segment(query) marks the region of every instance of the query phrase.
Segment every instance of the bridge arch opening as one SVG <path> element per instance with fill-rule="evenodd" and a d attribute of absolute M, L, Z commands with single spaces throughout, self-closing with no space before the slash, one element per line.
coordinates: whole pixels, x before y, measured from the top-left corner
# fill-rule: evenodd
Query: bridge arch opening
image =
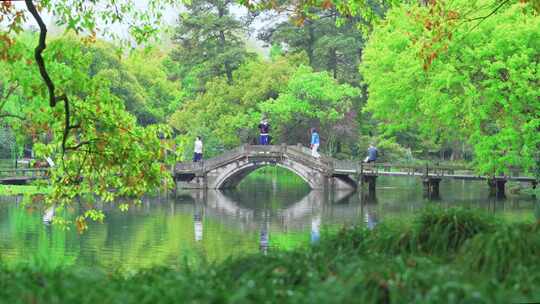
<path fill-rule="evenodd" d="M 268 165 L 266 166 L 262 166 L 252 171 L 241 180 L 237 186 L 237 188 L 241 189 L 249 187 L 254 187 L 268 189 L 273 189 L 286 190 L 290 189 L 309 190 L 309 184 L 294 172 L 290 170 L 277 165 L 274 166 Z"/>
<path fill-rule="evenodd" d="M 217 189 L 228 189 L 235 188 L 244 184 L 248 184 L 254 180 L 261 180 L 265 183 L 269 183 L 272 187 L 270 188 L 285 186 L 284 183 L 309 190 L 309 188 L 313 189 L 317 187 L 310 178 L 298 170 L 280 163 L 263 163 L 257 164 L 251 163 L 240 167 L 234 170 L 221 179 L 217 184 Z M 283 181 L 279 181 L 280 177 L 284 179 Z"/>

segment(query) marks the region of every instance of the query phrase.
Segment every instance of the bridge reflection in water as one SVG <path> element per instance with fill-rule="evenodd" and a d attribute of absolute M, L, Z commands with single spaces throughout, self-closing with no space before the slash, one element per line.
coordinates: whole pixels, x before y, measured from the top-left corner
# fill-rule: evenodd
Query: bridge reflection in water
<path fill-rule="evenodd" d="M 327 226 L 339 227 L 350 224 L 363 225 L 369 229 L 373 229 L 382 221 L 390 217 L 395 218 L 411 217 L 427 205 L 434 204 L 438 206 L 448 207 L 457 205 L 480 208 L 493 213 L 513 213 L 517 216 L 532 214 L 536 207 L 535 199 L 525 195 L 510 197 L 505 200 L 488 197 L 486 189 L 481 181 L 471 182 L 447 181 L 441 184 L 447 195 L 436 200 L 423 197 L 422 189 L 413 185 L 419 181 L 389 177 L 381 180 L 381 186 L 376 197 L 369 191 L 350 191 L 344 190 L 328 191 L 310 190 L 295 192 L 274 191 L 267 185 L 257 187 L 257 183 L 239 191 L 203 190 L 188 190 L 182 192 L 183 197 L 189 197 L 193 205 L 194 228 L 196 240 L 204 240 L 202 229 L 205 220 L 217 221 L 227 227 L 233 227 L 242 233 L 256 235 L 257 246 L 261 252 L 266 252 L 273 247 L 281 247 L 288 236 L 297 243 L 317 243 L 321 237 L 321 231 Z M 296 235 L 296 239 L 289 236 Z M 180 201 L 186 200 L 179 197 Z"/>
<path fill-rule="evenodd" d="M 366 195 L 362 195 L 355 191 L 335 191 L 331 193 L 314 190 L 310 191 L 302 197 L 291 204 L 273 209 L 255 202 L 241 202 L 234 198 L 233 193 L 229 193 L 218 190 L 192 190 L 183 192 L 180 199 L 184 201 L 187 194 L 193 201 L 193 226 L 195 241 L 198 242 L 204 240 L 204 221 L 208 219 L 217 220 L 227 225 L 239 226 L 241 231 L 258 231 L 258 246 L 261 252 L 266 254 L 273 245 L 272 238 L 273 233 L 285 233 L 295 231 L 305 231 L 305 242 L 317 243 L 320 239 L 322 226 L 337 224 L 363 224 L 372 229 L 378 222 L 376 207 L 376 200 Z"/>

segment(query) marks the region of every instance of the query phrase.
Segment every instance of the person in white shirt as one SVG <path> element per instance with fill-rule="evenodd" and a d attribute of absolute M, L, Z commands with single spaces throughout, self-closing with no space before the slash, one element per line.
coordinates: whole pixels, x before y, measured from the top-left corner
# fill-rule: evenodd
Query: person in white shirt
<path fill-rule="evenodd" d="M 198 162 L 202 160 L 203 147 L 203 143 L 200 137 L 201 136 L 197 136 L 194 145 L 194 151 L 193 162 Z"/>

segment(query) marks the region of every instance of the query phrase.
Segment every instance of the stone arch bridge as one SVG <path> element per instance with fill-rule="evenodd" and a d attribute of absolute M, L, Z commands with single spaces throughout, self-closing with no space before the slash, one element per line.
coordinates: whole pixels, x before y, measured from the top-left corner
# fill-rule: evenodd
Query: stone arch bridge
<path fill-rule="evenodd" d="M 340 161 L 328 157 L 314 158 L 310 150 L 300 145 L 293 146 L 281 145 L 244 145 L 226 152 L 219 156 L 195 163 L 191 162 L 180 163 L 176 165 L 174 174 L 177 184 L 177 188 L 192 189 L 221 189 L 232 188 L 239 184 L 244 177 L 255 170 L 264 166 L 279 166 L 291 171 L 300 177 L 313 189 L 355 189 L 358 183 L 355 172 L 340 172 L 336 166 Z"/>
<path fill-rule="evenodd" d="M 472 169 L 466 167 L 430 165 L 392 164 L 379 163 L 373 164 L 364 164 L 358 161 L 339 160 L 322 155 L 319 159 L 311 156 L 311 151 L 299 144 L 295 146 L 279 145 L 244 145 L 224 153 L 220 156 L 195 163 L 189 162 L 179 163 L 175 166 L 174 173 L 177 188 L 192 189 L 223 189 L 235 187 L 246 176 L 253 171 L 261 167 L 271 165 L 286 168 L 299 176 L 313 189 L 325 190 L 338 189 L 356 189 L 359 185 L 368 184 L 369 194 L 375 194 L 377 176 L 420 177 L 427 197 L 439 197 L 439 184 L 442 179 L 477 180 L 486 180 L 490 190 L 490 194 L 501 197 L 505 196 L 505 184 L 509 181 L 524 183 L 531 183 L 535 189 L 538 182 L 536 177 L 520 175 L 521 171 L 517 168 L 509 168 L 512 174 L 501 176 L 486 176 L 476 175 Z"/>

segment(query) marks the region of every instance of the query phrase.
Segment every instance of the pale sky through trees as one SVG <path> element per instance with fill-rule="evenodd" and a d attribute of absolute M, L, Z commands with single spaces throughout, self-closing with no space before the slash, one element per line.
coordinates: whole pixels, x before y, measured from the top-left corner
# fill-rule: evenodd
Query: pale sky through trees
<path fill-rule="evenodd" d="M 282 15 L 278 16 L 270 16 L 266 14 L 254 19 L 250 26 L 249 36 L 245 37 L 248 47 L 264 55 L 268 55 L 269 49 L 263 42 L 256 39 L 257 33 L 262 29 L 273 23 L 280 22 L 288 18 Z M 128 25 L 126 20 L 116 24 L 105 26 L 98 21 L 98 27 L 101 31 L 97 33 L 99 38 L 109 40 L 110 36 L 104 33 L 104 29 L 116 35 L 121 39 L 130 40 L 127 33 Z M 172 30 L 178 21 L 178 15 L 185 9 L 180 6 L 175 7 L 171 6 L 163 11 L 162 26 L 163 29 Z M 50 35 L 59 35 L 63 33 L 63 29 L 55 24 L 52 14 L 48 12 L 42 12 L 42 17 L 48 29 Z M 248 12 L 246 8 L 235 4 L 231 9 L 231 13 L 238 19 L 246 17 Z M 27 20 L 24 27 L 37 30 L 37 24 L 27 11 Z M 160 44 L 168 45 L 172 42 L 167 38 L 171 36 L 163 32 L 160 36 Z M 144 10 L 148 5 L 149 0 L 136 0 L 140 10 Z M 16 1 L 14 6 L 24 10 L 26 7 L 23 1 Z M 3 28 L 6 25 L 0 23 Z"/>

